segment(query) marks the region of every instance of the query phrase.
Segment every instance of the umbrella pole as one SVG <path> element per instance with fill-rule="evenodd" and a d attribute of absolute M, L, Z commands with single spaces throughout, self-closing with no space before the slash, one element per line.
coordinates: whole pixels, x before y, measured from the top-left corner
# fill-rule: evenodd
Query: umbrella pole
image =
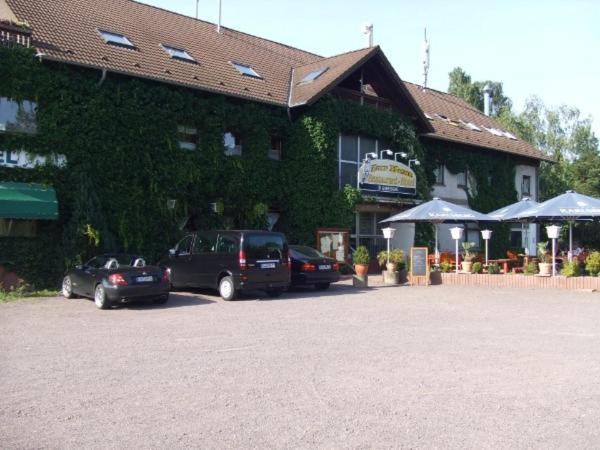
<path fill-rule="evenodd" d="M 437 223 L 434 223 L 435 233 L 435 264 L 438 265 L 439 265 L 439 260 L 438 241 L 438 228 Z"/>
<path fill-rule="evenodd" d="M 569 251 L 568 258 L 569 262 L 572 262 L 573 253 L 572 238 L 572 226 L 573 222 L 571 221 L 569 221 Z"/>

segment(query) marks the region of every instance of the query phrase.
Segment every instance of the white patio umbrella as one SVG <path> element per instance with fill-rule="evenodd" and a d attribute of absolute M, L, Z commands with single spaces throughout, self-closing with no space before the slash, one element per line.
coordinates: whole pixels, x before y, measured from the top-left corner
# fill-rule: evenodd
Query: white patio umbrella
<path fill-rule="evenodd" d="M 572 226 L 575 221 L 583 221 L 598 220 L 600 217 L 600 199 L 590 197 L 570 190 L 565 193 L 537 205 L 533 207 L 507 217 L 506 220 L 510 219 L 519 220 L 528 220 L 532 222 L 569 222 L 569 255 L 572 255 Z"/>
<path fill-rule="evenodd" d="M 435 228 L 435 250 L 436 262 L 439 258 L 438 241 L 438 232 L 437 225 L 441 223 L 457 223 L 487 221 L 499 221 L 489 216 L 459 205 L 435 197 L 432 200 L 397 214 L 379 222 L 382 223 L 392 223 L 396 222 L 409 223 L 432 223 Z"/>
<path fill-rule="evenodd" d="M 512 216 L 532 208 L 538 205 L 538 203 L 528 197 L 524 197 L 522 200 L 499 209 L 488 213 L 489 216 L 498 220 L 505 222 L 514 222 L 521 223 L 522 231 L 525 235 L 525 243 L 529 242 L 528 229 L 524 225 L 529 223 L 531 219 L 513 219 Z M 526 254 L 528 254 L 528 247 L 525 245 Z"/>

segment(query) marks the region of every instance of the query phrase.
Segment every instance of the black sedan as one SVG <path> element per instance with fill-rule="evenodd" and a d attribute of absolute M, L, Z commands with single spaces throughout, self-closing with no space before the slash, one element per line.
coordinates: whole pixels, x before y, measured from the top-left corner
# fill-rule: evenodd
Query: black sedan
<path fill-rule="evenodd" d="M 339 270 L 339 265 L 335 260 L 324 255 L 311 247 L 306 246 L 290 245 L 289 252 L 292 264 L 291 285 L 314 285 L 316 289 L 321 290 L 328 289 L 331 283 L 338 281 L 340 277 Z"/>
<path fill-rule="evenodd" d="M 167 303 L 169 295 L 169 285 L 168 274 L 162 269 L 152 266 L 146 266 L 144 259 L 136 255 L 120 254 L 105 254 L 93 258 L 83 265 L 78 265 L 67 273 L 63 280 L 62 291 L 64 297 L 71 298 L 78 296 L 93 298 L 97 307 L 101 309 L 108 309 L 113 305 L 131 300 L 146 299 L 151 299 L 156 303 Z"/>

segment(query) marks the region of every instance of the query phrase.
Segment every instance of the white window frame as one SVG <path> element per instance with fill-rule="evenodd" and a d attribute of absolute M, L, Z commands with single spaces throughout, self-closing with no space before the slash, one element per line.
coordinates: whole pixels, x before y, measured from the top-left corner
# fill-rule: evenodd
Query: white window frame
<path fill-rule="evenodd" d="M 263 77 L 257 73 L 255 69 L 249 65 L 232 61 L 230 61 L 230 64 L 242 75 L 247 77 L 259 79 L 263 79 Z"/>
<path fill-rule="evenodd" d="M 235 133 L 230 131 L 226 131 L 223 135 L 223 144 L 225 149 L 224 152 L 226 156 L 242 156 L 242 147 L 241 138 Z M 232 146 L 227 143 L 229 141 L 231 142 L 232 137 L 234 145 Z"/>
<path fill-rule="evenodd" d="M 173 59 L 189 62 L 196 63 L 196 61 L 185 49 L 164 44 L 161 43 L 160 45 L 163 50 Z"/>
<path fill-rule="evenodd" d="M 197 149 L 198 131 L 196 127 L 192 127 L 181 125 L 177 125 L 177 133 L 179 137 L 178 144 L 179 148 L 185 150 L 193 151 Z M 186 140 L 180 139 L 185 135 L 188 139 Z"/>
<path fill-rule="evenodd" d="M 127 36 L 123 34 L 103 29 L 97 29 L 98 32 L 105 43 L 126 48 L 135 48 L 135 46 Z M 115 39 L 111 39 L 112 36 Z"/>

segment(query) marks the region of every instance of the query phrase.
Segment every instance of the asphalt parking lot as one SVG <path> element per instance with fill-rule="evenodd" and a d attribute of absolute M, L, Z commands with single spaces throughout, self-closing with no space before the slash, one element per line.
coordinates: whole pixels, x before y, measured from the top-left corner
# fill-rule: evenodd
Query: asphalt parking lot
<path fill-rule="evenodd" d="M 279 448 L 289 447 L 364 448 L 404 447 L 483 448 L 570 448 L 596 447 L 600 441 L 600 294 L 546 290 L 519 290 L 455 287 L 383 287 L 360 291 L 341 284 L 327 292 L 297 291 L 275 300 L 251 297 L 228 304 L 209 292 L 175 293 L 167 306 L 134 305 L 107 311 L 98 311 L 91 300 L 39 299 L 0 304 L 0 448 Z"/>

